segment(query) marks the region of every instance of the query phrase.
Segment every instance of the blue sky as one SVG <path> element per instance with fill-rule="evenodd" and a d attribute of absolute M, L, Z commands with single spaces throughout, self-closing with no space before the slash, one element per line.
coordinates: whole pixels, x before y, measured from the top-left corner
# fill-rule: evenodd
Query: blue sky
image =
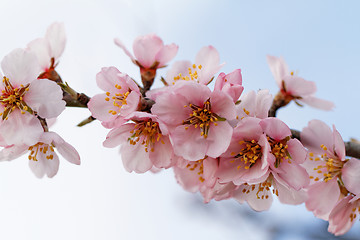
<path fill-rule="evenodd" d="M 358 70 L 360 63 L 360 16 L 358 12 L 360 5 L 358 1 L 199 1 L 85 1 L 55 0 L 12 1 L 2 0 L 0 4 L 1 14 L 0 26 L 2 33 L 0 52 L 1 58 L 15 48 L 24 46 L 32 39 L 43 36 L 48 25 L 55 21 L 65 22 L 67 36 L 67 45 L 58 69 L 63 79 L 74 88 L 91 96 L 100 92 L 96 85 L 95 76 L 102 67 L 114 65 L 135 78 L 139 78 L 138 70 L 121 50 L 113 44 L 113 38 L 118 37 L 131 49 L 133 39 L 139 35 L 154 33 L 162 37 L 165 43 L 177 43 L 180 47 L 176 60 L 194 59 L 197 52 L 202 46 L 213 45 L 219 50 L 222 62 L 227 62 L 222 71 L 228 73 L 237 68 L 242 68 L 245 91 L 268 88 L 275 95 L 277 87 L 266 62 L 266 55 L 283 56 L 292 70 L 298 71 L 299 76 L 317 83 L 319 97 L 333 101 L 337 107 L 329 113 L 307 107 L 300 109 L 294 104 L 280 110 L 278 116 L 292 128 L 301 129 L 310 120 L 316 118 L 337 126 L 345 141 L 351 137 L 360 138 L 358 103 L 360 99 L 358 92 L 360 85 Z M 36 179 L 28 169 L 26 157 L 1 165 L 0 170 L 0 213 L 0 239 L 7 239 L 148 239 L 238 239 L 245 234 L 251 239 L 272 239 L 267 230 L 272 229 L 271 220 L 295 233 L 301 232 L 310 225 L 321 226 L 322 222 L 316 219 L 302 206 L 294 207 L 275 204 L 270 212 L 254 214 L 245 206 L 240 207 L 235 202 L 213 203 L 204 206 L 198 196 L 185 192 L 177 185 L 172 172 L 168 171 L 157 174 L 128 174 L 123 168 L 117 149 L 103 149 L 102 144 L 107 132 L 97 121 L 80 129 L 74 126 L 90 114 L 87 110 L 67 109 L 59 118 L 54 130 L 77 148 L 82 158 L 82 163 L 80 167 L 61 162 L 59 173 L 54 179 Z M 167 74 L 164 68 L 158 76 Z M 265 222 L 263 227 L 259 227 L 257 222 Z"/>

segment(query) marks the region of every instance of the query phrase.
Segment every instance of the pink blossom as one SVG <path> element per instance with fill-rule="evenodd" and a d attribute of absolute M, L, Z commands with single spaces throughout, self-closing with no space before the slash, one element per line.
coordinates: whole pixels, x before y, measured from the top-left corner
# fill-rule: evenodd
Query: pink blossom
<path fill-rule="evenodd" d="M 157 168 L 167 168 L 173 165 L 172 159 L 173 157 L 173 150 L 168 135 L 168 129 L 164 123 L 154 115 L 143 112 L 135 112 L 125 118 L 134 122 L 127 123 L 111 130 L 107 136 L 103 144 L 106 147 L 115 147 L 121 145 L 120 151 L 125 169 L 130 172 L 134 171 L 138 173 L 143 173 L 153 168 L 154 165 Z"/>
<path fill-rule="evenodd" d="M 186 81 L 195 81 L 202 84 L 206 85 L 210 83 L 213 79 L 215 74 L 219 71 L 224 64 L 220 64 L 220 56 L 217 50 L 212 46 L 206 46 L 199 50 L 196 56 L 195 63 L 191 63 L 190 61 L 178 61 L 174 63 L 169 71 L 168 71 L 165 79 L 168 85 L 172 85 L 179 81 L 185 80 Z M 241 85 L 241 74 L 239 79 L 238 73 L 231 74 L 232 84 L 236 83 Z"/>
<path fill-rule="evenodd" d="M 174 147 L 175 154 L 184 158 L 190 161 L 196 161 L 199 159 L 203 159 L 206 155 L 215 158 L 221 155 L 229 146 L 233 130 L 226 120 L 235 119 L 235 106 L 233 100 L 226 94 L 220 91 L 211 92 L 207 86 L 193 82 L 188 82 L 184 81 L 177 87 L 157 97 L 156 103 L 152 106 L 152 113 L 158 116 L 164 123 L 168 125 L 170 132 L 170 137 Z"/>
<path fill-rule="evenodd" d="M 96 95 L 92 97 L 88 104 L 88 107 L 92 114 L 92 116 L 100 120 L 105 127 L 111 128 L 119 125 L 125 122 L 124 117 L 132 113 L 137 110 L 141 96 L 139 88 L 133 80 L 126 74 L 121 72 L 114 67 L 105 67 L 96 76 L 97 83 L 100 88 L 105 91 L 105 93 Z"/>
<path fill-rule="evenodd" d="M 240 99 L 240 103 L 236 105 L 236 109 L 237 113 L 236 119 L 240 120 L 246 117 L 256 117 L 262 119 L 268 117 L 268 113 L 272 103 L 273 99 L 271 94 L 269 94 L 269 90 L 260 90 L 256 93 L 255 91 L 251 91 L 247 93 L 242 95 Z"/>
<path fill-rule="evenodd" d="M 246 183 L 242 185 L 234 192 L 233 197 L 235 199 L 240 203 L 244 203 L 246 201 L 253 210 L 258 211 L 263 211 L 267 210 L 271 207 L 273 200 L 272 195 L 276 195 L 279 199 L 281 203 L 295 205 L 301 204 L 305 201 L 307 196 L 305 191 L 302 189 L 298 191 L 288 187 L 286 183 L 275 175 L 270 174 L 270 170 L 264 180 L 257 184 L 248 184 Z"/>
<path fill-rule="evenodd" d="M 215 173 L 217 169 L 218 165 L 218 160 L 213 158 L 209 157 L 195 161 L 189 161 L 182 159 L 174 168 L 175 176 L 179 184 L 186 190 L 190 192 L 204 191 L 206 188 L 210 188 L 214 187 L 216 180 Z"/>
<path fill-rule="evenodd" d="M 26 144 L 18 145 L 13 145 L 5 147 L 0 153 L 0 161 L 9 161 L 29 152 L 29 167 L 37 177 L 42 178 L 45 174 L 50 178 L 56 175 L 58 171 L 59 167 L 59 158 L 55 151 L 55 148 L 68 162 L 78 165 L 80 164 L 80 158 L 78 152 L 71 145 L 66 142 L 57 134 L 53 132 L 43 132 L 39 139 L 39 142 L 31 146 L 25 145 Z"/>
<path fill-rule="evenodd" d="M 306 160 L 306 151 L 301 143 L 296 139 L 291 139 L 291 132 L 288 126 L 280 120 L 276 118 L 267 118 L 260 121 L 261 126 L 268 139 L 271 148 L 271 152 L 274 157 L 274 161 L 271 165 L 271 172 L 278 181 L 282 181 L 287 187 L 298 191 L 308 186 L 309 184 L 309 176 L 304 167 L 300 165 Z"/>
<path fill-rule="evenodd" d="M 228 74 L 222 73 L 220 73 L 215 82 L 215 85 L 214 90 L 220 90 L 226 93 L 233 98 L 234 104 L 238 100 L 244 88 L 242 85 L 242 79 L 241 70 L 237 69 L 232 72 Z"/>
<path fill-rule="evenodd" d="M 358 196 L 350 195 L 349 195 L 344 198 L 338 202 L 331 212 L 329 218 L 329 224 L 328 231 L 332 233 L 337 236 L 342 235 L 349 231 L 351 227 L 352 227 L 360 213 L 360 201 Z"/>
<path fill-rule="evenodd" d="M 16 49 L 2 59 L 1 66 L 5 76 L 0 76 L 2 79 L 0 86 L 1 93 L 0 98 L 0 114 L 2 118 L 0 121 L 0 134 L 7 145 L 18 144 L 22 144 L 31 145 L 37 142 L 43 130 L 41 125 L 35 114 L 43 118 L 53 118 L 58 116 L 65 108 L 65 103 L 62 99 L 62 89 L 55 83 L 48 80 L 37 80 L 39 69 L 35 55 L 22 49 Z"/>
<path fill-rule="evenodd" d="M 271 154 L 271 149 L 266 137 L 259 123 L 260 119 L 249 117 L 239 122 L 238 126 L 234 127 L 234 132 L 232 136 L 231 142 L 226 152 L 220 156 L 219 167 L 217 174 L 221 183 L 232 182 L 237 185 L 240 185 L 244 183 L 254 184 L 255 183 L 259 183 L 259 179 L 268 173 L 270 165 L 275 160 L 268 160 L 268 158 L 274 158 Z"/>
<path fill-rule="evenodd" d="M 359 181 L 360 177 L 360 164 L 359 160 L 353 159 L 346 159 L 344 143 L 339 133 L 333 125 L 333 131 L 323 122 L 319 120 L 311 120 L 301 133 L 301 140 L 304 145 L 309 151 L 307 161 L 303 164 L 309 173 L 312 184 L 308 188 L 309 198 L 306 202 L 307 209 L 313 212 L 315 216 L 328 221 L 329 214 L 341 198 L 349 193 L 356 194 L 360 193 Z"/>
<path fill-rule="evenodd" d="M 282 57 L 267 56 L 267 60 L 271 71 L 280 89 L 281 94 L 282 94 L 286 101 L 290 102 L 292 99 L 296 102 L 304 103 L 316 108 L 324 110 L 330 110 L 334 108 L 334 104 L 332 102 L 314 97 L 316 90 L 316 86 L 314 82 L 306 80 L 302 78 L 297 76 L 292 72 L 289 71 L 287 65 Z"/>
<path fill-rule="evenodd" d="M 38 60 L 41 67 L 42 72 L 39 78 L 51 78 L 51 73 L 58 64 L 58 60 L 62 54 L 64 50 L 66 42 L 66 37 L 64 24 L 55 22 L 49 26 L 44 37 L 42 38 L 38 38 L 34 40 L 27 45 L 27 48 L 36 55 Z"/>
<path fill-rule="evenodd" d="M 163 67 L 170 61 L 174 58 L 178 50 L 178 46 L 173 43 L 169 45 L 164 45 L 162 39 L 154 34 L 150 34 L 148 35 L 140 36 L 134 40 L 133 46 L 133 50 L 135 57 L 131 54 L 120 40 L 116 38 L 114 41 L 116 45 L 120 47 L 124 51 L 126 55 L 128 55 L 133 62 L 141 68 L 147 69 L 154 68 L 154 69 Z"/>

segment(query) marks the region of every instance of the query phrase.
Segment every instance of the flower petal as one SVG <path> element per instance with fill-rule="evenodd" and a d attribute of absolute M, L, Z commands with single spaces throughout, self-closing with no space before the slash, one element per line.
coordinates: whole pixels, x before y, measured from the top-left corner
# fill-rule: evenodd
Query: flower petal
<path fill-rule="evenodd" d="M 356 195 L 360 195 L 360 163 L 359 159 L 351 158 L 344 165 L 341 172 L 342 172 L 342 177 L 341 177 L 344 183 L 347 190 Z"/>

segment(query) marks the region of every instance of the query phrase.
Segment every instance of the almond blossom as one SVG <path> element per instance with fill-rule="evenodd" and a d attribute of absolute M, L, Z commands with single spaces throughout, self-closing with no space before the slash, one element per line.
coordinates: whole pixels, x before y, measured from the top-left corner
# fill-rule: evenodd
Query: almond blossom
<path fill-rule="evenodd" d="M 0 121 L 0 134 L 7 145 L 18 144 L 24 144 L 31 145 L 37 142 L 43 131 L 43 129 L 37 117 L 46 118 L 53 118 L 58 116 L 65 108 L 65 103 L 62 99 L 63 96 L 61 88 L 55 83 L 46 79 L 36 80 L 40 69 L 35 55 L 28 51 L 21 49 L 16 49 L 2 59 L 1 65 L 4 75 L 0 75 L 2 79 L 0 86 L 1 93 L 0 98 L 0 115 L 2 119 Z"/>
<path fill-rule="evenodd" d="M 271 154 L 271 149 L 269 144 L 260 124 L 260 119 L 249 117 L 240 122 L 234 129 L 231 142 L 226 152 L 220 156 L 219 165 L 217 175 L 221 183 L 232 182 L 238 185 L 245 183 L 259 183 L 259 181 L 264 175 L 268 175 L 270 164 L 273 160 L 268 160 L 268 158 L 274 158 Z"/>
<path fill-rule="evenodd" d="M 278 97 L 281 98 L 285 106 L 292 100 L 309 105 L 310 106 L 324 110 L 330 110 L 334 108 L 334 104 L 332 102 L 315 97 L 314 95 L 316 91 L 316 86 L 314 82 L 306 80 L 293 74 L 295 72 L 290 72 L 287 65 L 282 57 L 267 56 L 267 61 L 269 65 L 271 71 L 273 75 L 280 90 Z"/>
<path fill-rule="evenodd" d="M 259 90 L 258 92 L 252 91 L 249 92 L 242 95 L 241 95 L 239 103 L 236 106 L 236 111 L 237 115 L 235 119 L 240 120 L 246 117 L 254 117 L 258 118 L 263 119 L 268 117 L 268 113 L 271 106 L 273 100 L 272 96 L 269 92 L 269 90 Z"/>
<path fill-rule="evenodd" d="M 40 80 L 45 78 L 54 80 L 57 74 L 54 69 L 58 64 L 58 60 L 62 54 L 64 50 L 66 42 L 66 37 L 64 24 L 55 22 L 49 26 L 44 37 L 42 38 L 38 38 L 30 42 L 27 46 L 28 49 L 36 55 L 38 60 L 41 67 L 41 73 L 39 76 Z"/>
<path fill-rule="evenodd" d="M 124 117 L 132 113 L 137 110 L 141 96 L 139 88 L 133 80 L 126 74 L 121 72 L 114 67 L 105 67 L 97 74 L 96 78 L 97 84 L 106 93 L 94 95 L 88 103 L 88 107 L 92 114 L 92 116 L 100 120 L 105 127 L 110 128 L 120 125 L 125 122 Z"/>
<path fill-rule="evenodd" d="M 151 109 L 152 113 L 158 116 L 169 128 L 170 136 L 174 149 L 176 155 L 180 156 L 189 161 L 196 161 L 207 156 L 215 158 L 225 152 L 230 143 L 233 130 L 229 123 L 225 120 L 230 120 L 235 118 L 235 105 L 231 97 L 220 91 L 211 91 L 207 86 L 193 82 L 184 81 L 175 88 L 158 96 L 156 102 Z"/>
<path fill-rule="evenodd" d="M 114 40 L 115 44 L 120 47 L 124 51 L 127 56 L 129 56 L 132 61 L 141 68 L 145 69 L 149 69 L 154 68 L 154 69 L 163 67 L 170 61 L 174 58 L 178 50 L 178 46 L 173 43 L 168 45 L 164 45 L 161 38 L 154 34 L 147 34 L 149 35 L 140 36 L 135 39 L 133 43 L 133 50 L 135 57 L 134 57 L 121 41 L 120 39 L 116 38 Z"/>
<path fill-rule="evenodd" d="M 335 206 L 331 212 L 329 218 L 329 224 L 328 231 L 332 233 L 337 236 L 342 235 L 349 231 L 353 225 L 360 214 L 360 202 L 359 197 L 352 194 L 350 194 L 339 201 Z"/>
<path fill-rule="evenodd" d="M 45 175 L 50 178 L 56 175 L 58 171 L 59 167 L 59 158 L 55 151 L 55 148 L 61 156 L 71 163 L 78 165 L 80 164 L 80 158 L 78 152 L 69 144 L 62 139 L 59 135 L 54 132 L 43 132 L 39 139 L 39 142 L 31 146 L 25 145 L 27 144 L 6 146 L 0 153 L 0 161 L 9 161 L 15 159 L 24 154 L 29 153 L 28 157 L 29 161 L 29 166 L 32 171 L 37 177 L 41 178 Z"/>
<path fill-rule="evenodd" d="M 301 133 L 301 140 L 304 145 L 309 151 L 307 160 L 304 164 L 310 175 L 311 184 L 308 188 L 309 197 L 306 203 L 307 209 L 313 212 L 315 216 L 328 221 L 329 215 L 341 198 L 350 194 L 360 194 L 360 188 L 359 184 L 360 176 L 360 161 L 353 158 L 347 159 L 345 153 L 345 145 L 339 133 L 333 125 L 333 131 L 323 122 L 319 120 L 311 120 Z"/>
<path fill-rule="evenodd" d="M 165 81 L 168 85 L 172 85 L 179 81 L 185 80 L 186 81 L 194 81 L 206 85 L 210 83 L 213 79 L 215 74 L 221 69 L 224 64 L 220 64 L 220 56 L 218 52 L 212 45 L 206 46 L 200 49 L 196 56 L 194 64 L 189 61 L 178 61 L 173 64 L 171 68 L 167 73 Z M 240 79 L 234 79 L 239 77 L 234 74 L 229 76 L 235 80 L 233 81 L 238 83 L 237 84 L 241 85 L 241 74 Z M 238 75 L 238 73 L 235 74 Z"/>
<path fill-rule="evenodd" d="M 232 72 L 228 74 L 222 73 L 220 73 L 215 82 L 214 90 L 219 90 L 223 91 L 232 97 L 233 101 L 236 103 L 240 96 L 243 91 L 244 87 L 242 85 L 242 79 L 241 70 L 237 69 Z"/>
<path fill-rule="evenodd" d="M 166 126 L 157 116 L 143 112 L 135 112 L 125 118 L 134 122 L 129 122 L 111 130 L 107 136 L 103 144 L 106 147 L 112 148 L 121 145 L 120 151 L 125 169 L 130 172 L 134 171 L 138 173 L 143 173 L 155 167 L 158 168 L 169 168 L 173 163 L 173 150 L 168 136 L 168 130 Z"/>

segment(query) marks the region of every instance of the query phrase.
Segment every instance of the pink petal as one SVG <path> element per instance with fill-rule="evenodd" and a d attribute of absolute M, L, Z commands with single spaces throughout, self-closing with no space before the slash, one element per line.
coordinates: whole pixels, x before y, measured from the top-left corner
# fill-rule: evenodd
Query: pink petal
<path fill-rule="evenodd" d="M 155 143 L 154 146 L 154 152 L 149 151 L 149 157 L 155 167 L 162 168 L 169 168 L 172 163 L 171 159 L 173 154 L 173 149 L 169 139 L 167 136 L 164 136 L 161 138 L 164 143 L 160 142 L 160 141 Z"/>
<path fill-rule="evenodd" d="M 277 141 L 279 141 L 289 136 L 291 136 L 291 132 L 288 126 L 283 122 L 280 119 L 271 117 L 272 118 L 267 118 L 262 120 L 260 123 L 260 124 L 263 129 L 263 130 L 268 136 Z"/>
<path fill-rule="evenodd" d="M 44 131 L 41 125 L 39 120 L 34 116 L 29 113 L 21 114 L 20 110 L 16 109 L 11 113 L 9 114 L 9 118 L 1 123 L 0 128 L 0 134 L 8 146 L 13 144 L 18 145 L 25 144 L 31 146 L 37 143 L 40 136 Z"/>
<path fill-rule="evenodd" d="M 342 177 L 341 177 L 344 183 L 347 190 L 356 195 L 360 195 L 360 163 L 359 159 L 351 158 L 344 165 L 342 169 Z"/>
<path fill-rule="evenodd" d="M 134 145 L 130 144 L 123 144 L 120 149 L 121 156 L 123 163 L 125 169 L 129 172 L 135 171 L 137 173 L 143 173 L 149 170 L 153 167 L 153 165 L 149 158 L 149 154 L 145 151 L 145 149 L 144 145 L 138 143 L 138 144 Z"/>
<path fill-rule="evenodd" d="M 333 124 L 333 129 L 334 147 L 334 151 L 336 154 L 342 161 L 345 160 L 346 155 L 345 150 L 345 145 L 343 140 L 340 134 L 336 129 L 334 125 Z"/>
<path fill-rule="evenodd" d="M 38 62 L 35 54 L 30 52 L 31 51 L 26 51 L 22 49 L 15 49 L 3 58 L 1 65 L 4 75 L 8 77 L 13 87 L 20 87 L 21 84 L 25 85 L 36 79 L 41 72 L 41 68 Z"/>
<path fill-rule="evenodd" d="M 38 113 L 38 115 L 44 118 L 53 118 L 58 116 L 65 108 L 66 103 L 62 100 L 63 94 L 61 89 L 55 82 L 45 79 L 40 79 L 32 82 L 29 87 L 29 90 L 24 97 L 24 101 L 28 104 L 30 108 Z"/>
<path fill-rule="evenodd" d="M 80 164 L 80 157 L 78 153 L 75 148 L 66 142 L 57 134 L 53 132 L 47 132 L 43 134 L 43 135 L 40 139 L 40 141 L 45 134 L 49 135 L 51 134 L 50 138 L 51 137 L 53 142 L 56 149 L 65 159 L 71 163 L 78 165 Z"/>
<path fill-rule="evenodd" d="M 279 182 L 276 181 L 275 186 L 278 191 L 278 197 L 280 202 L 284 204 L 298 205 L 306 201 L 307 199 L 307 195 L 306 191 L 302 189 L 298 191 L 295 190 L 287 187 Z"/>
<path fill-rule="evenodd" d="M 0 161 L 10 161 L 15 159 L 25 154 L 28 150 L 29 146 L 25 145 L 11 145 L 13 146 L 8 146 L 3 148 L 0 152 Z"/>
<path fill-rule="evenodd" d="M 53 57 L 57 60 L 62 54 L 64 50 L 66 42 L 66 37 L 64 23 L 60 23 L 56 22 L 54 23 L 48 27 L 45 37 L 48 41 L 50 45 L 51 52 L 51 56 L 49 57 Z"/>
<path fill-rule="evenodd" d="M 154 34 L 148 34 L 150 35 L 141 36 L 135 39 L 133 45 L 133 51 L 136 58 L 139 63 L 145 68 L 149 68 L 154 64 L 156 60 L 155 57 L 158 52 L 162 49 L 164 45 L 162 40 L 157 36 Z"/>
<path fill-rule="evenodd" d="M 297 164 L 301 164 L 302 163 L 306 160 L 307 152 L 299 140 L 295 139 L 290 139 L 287 143 L 288 147 L 288 151 L 291 157 L 291 161 L 295 161 Z"/>
<path fill-rule="evenodd" d="M 301 166 L 293 162 L 291 164 L 285 161 L 280 164 L 280 168 L 284 171 L 282 173 L 278 173 L 278 176 L 286 183 L 288 187 L 292 188 L 297 191 L 308 186 L 310 181 L 309 176 L 306 170 Z"/>
<path fill-rule="evenodd" d="M 175 91 L 180 95 L 184 96 L 187 100 L 187 104 L 191 103 L 196 105 L 202 107 L 205 102 L 210 98 L 212 97 L 212 93 L 210 89 L 207 86 L 193 82 L 183 81 L 185 82 L 179 83 L 181 82 L 178 83 Z M 221 98 L 216 93 L 214 97 Z M 228 111 L 229 106 L 227 103 L 227 110 L 225 111 Z M 233 105 L 232 101 L 230 99 L 231 105 L 232 106 Z M 214 111 L 213 106 L 212 107 L 212 111 Z M 226 102 L 228 101 L 226 100 L 222 100 Z"/>
<path fill-rule="evenodd" d="M 98 94 L 94 96 L 93 96 L 88 103 L 88 107 L 90 111 L 92 114 L 92 116 L 101 121 L 108 122 L 113 121 L 117 116 L 110 113 L 108 112 L 113 111 L 117 112 L 118 108 L 119 107 L 114 106 L 111 101 L 106 101 L 105 98 L 107 98 L 107 94 Z"/>
<path fill-rule="evenodd" d="M 125 46 L 120 40 L 121 39 L 115 38 L 114 41 L 114 43 L 122 49 L 127 56 L 129 56 L 132 61 L 135 61 L 135 58 L 133 56 L 128 50 Z"/>
<path fill-rule="evenodd" d="M 316 92 L 316 85 L 313 81 L 308 81 L 300 77 L 292 75 L 288 75 L 283 78 L 286 90 L 286 93 L 293 96 L 297 96 L 301 97 L 305 96 L 310 95 Z"/>
<path fill-rule="evenodd" d="M 211 124 L 209 131 L 208 136 L 206 140 L 208 145 L 208 148 L 206 154 L 207 155 L 214 158 L 218 157 L 227 150 L 228 147 L 230 143 L 232 134 L 233 134 L 233 129 L 226 121 L 224 122 L 218 122 L 218 126 L 212 125 Z"/>
<path fill-rule="evenodd" d="M 112 148 L 122 144 L 127 143 L 128 139 L 131 135 L 130 131 L 134 130 L 135 123 L 128 123 L 116 128 L 112 129 L 108 134 L 105 141 L 103 142 L 103 146 L 108 148 Z"/>
<path fill-rule="evenodd" d="M 289 75 L 289 72 L 288 67 L 283 58 L 284 57 L 276 57 L 268 55 L 267 57 L 267 61 L 271 71 L 280 89 L 281 87 L 282 89 L 282 81 L 283 81 L 285 76 Z"/>
<path fill-rule="evenodd" d="M 27 45 L 27 48 L 36 55 L 37 58 L 42 70 L 45 71 L 49 68 L 51 63 L 50 48 L 49 42 L 45 39 L 43 38 L 39 38 L 34 40 Z"/>
<path fill-rule="evenodd" d="M 243 202 L 245 199 L 249 205 L 253 210 L 258 211 L 263 211 L 267 210 L 271 207 L 273 200 L 273 199 L 272 195 L 270 191 L 261 192 L 261 195 L 268 196 L 268 198 L 258 198 L 257 194 L 257 190 L 259 187 L 258 183 L 255 186 L 255 190 L 248 193 L 246 191 L 244 194 L 243 189 L 247 189 L 251 188 L 251 184 L 250 186 L 243 186 L 236 190 L 233 196 L 234 198 L 240 202 Z"/>
<path fill-rule="evenodd" d="M 235 105 L 233 101 L 228 95 L 223 92 L 215 90 L 211 93 L 210 98 L 211 107 L 211 111 L 215 113 L 221 117 L 225 118 L 229 120 L 235 119 L 236 115 L 235 109 Z"/>
<path fill-rule="evenodd" d="M 336 177 L 328 182 L 318 182 L 312 185 L 308 189 L 308 199 L 306 202 L 306 207 L 308 210 L 313 212 L 315 216 L 322 219 L 327 220 L 331 211 L 339 200 L 340 192 Z"/>
<path fill-rule="evenodd" d="M 355 222 L 356 221 L 351 221 L 350 216 L 354 207 L 356 208 L 356 205 L 351 204 L 350 201 L 354 198 L 350 195 L 341 200 L 334 208 L 331 212 L 330 216 L 329 217 L 329 224 L 328 231 L 332 233 L 336 236 L 339 236 L 344 234 L 349 231 Z"/>
<path fill-rule="evenodd" d="M 162 47 L 160 51 L 156 54 L 155 59 L 159 63 L 158 67 L 162 67 L 166 65 L 166 64 L 174 58 L 178 51 L 178 46 L 175 44 L 169 44 L 171 45 L 166 45 Z"/>
<path fill-rule="evenodd" d="M 189 104 L 187 99 L 181 95 L 173 92 L 167 92 L 157 97 L 156 103 L 152 106 L 151 111 L 153 114 L 158 116 L 161 120 L 167 124 L 172 126 L 182 124 L 182 121 L 188 118 L 192 110 L 188 107 L 184 108 L 184 106 Z"/>
<path fill-rule="evenodd" d="M 170 135 L 173 145 L 175 154 L 182 157 L 187 160 L 192 161 L 196 161 L 204 158 L 207 152 L 208 148 L 208 142 L 204 137 L 200 135 L 200 128 L 195 128 L 191 125 L 186 131 L 185 126 L 181 125 L 177 127 L 176 126 L 175 130 Z"/>
<path fill-rule="evenodd" d="M 168 85 L 172 86 L 171 85 L 175 84 L 176 80 L 174 80 L 174 78 L 179 76 L 180 73 L 183 76 L 187 76 L 188 74 L 189 69 L 192 65 L 190 61 L 177 61 L 172 64 L 170 69 L 167 71 L 166 75 L 166 79 L 165 79 L 168 84 Z"/>
<path fill-rule="evenodd" d="M 262 119 L 268 117 L 268 113 L 273 101 L 272 95 L 270 93 L 269 95 L 269 90 L 259 90 L 257 94 L 256 101 L 256 107 L 255 116 Z"/>
<path fill-rule="evenodd" d="M 123 85 L 125 81 L 121 81 L 121 80 L 118 75 L 122 73 L 116 68 L 114 67 L 103 67 L 99 73 L 97 73 L 96 78 L 97 85 L 103 90 L 107 92 L 113 92 L 117 90 L 115 90 L 115 86 L 116 84 L 120 85 Z M 124 86 L 125 88 L 127 87 L 125 86 Z"/>
<path fill-rule="evenodd" d="M 57 155 L 53 153 L 53 159 L 47 159 L 45 154 L 39 153 L 37 156 L 38 161 L 29 160 L 29 166 L 33 173 L 34 173 L 36 177 L 41 178 L 45 175 L 46 175 L 50 178 L 54 177 L 57 173 L 59 168 L 59 159 Z"/>
<path fill-rule="evenodd" d="M 308 105 L 312 107 L 327 111 L 328 111 L 332 110 L 335 106 L 333 102 L 317 98 L 313 96 L 304 96 L 303 98 L 299 100 L 299 101 Z"/>
<path fill-rule="evenodd" d="M 333 148 L 334 143 L 333 140 L 333 134 L 330 128 L 323 122 L 319 120 L 311 120 L 301 133 L 301 140 L 302 144 L 312 152 L 319 153 L 323 153 L 323 149 L 319 146 L 324 145 L 329 149 Z"/>
<path fill-rule="evenodd" d="M 198 67 L 201 64 L 202 68 L 200 72 L 198 72 L 199 77 L 198 78 L 200 83 L 204 84 L 208 84 L 209 82 L 216 73 L 220 70 L 223 65 L 222 63 L 220 66 L 220 56 L 217 50 L 212 46 L 207 46 L 200 49 L 196 56 L 195 63 Z"/>

